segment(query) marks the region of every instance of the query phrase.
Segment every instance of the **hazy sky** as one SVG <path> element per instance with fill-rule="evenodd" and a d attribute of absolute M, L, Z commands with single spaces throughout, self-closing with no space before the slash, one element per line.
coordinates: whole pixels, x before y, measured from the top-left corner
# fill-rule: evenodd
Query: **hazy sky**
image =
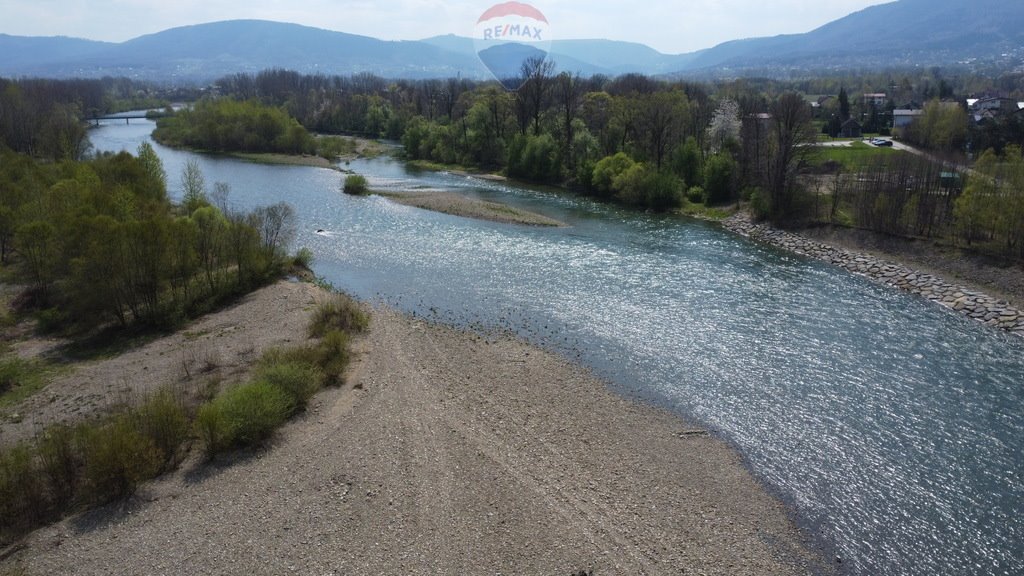
<path fill-rule="evenodd" d="M 389 1 L 343 0 L 0 0 L 0 33 L 19 35 L 62 35 L 118 42 L 171 27 L 222 20 L 247 18 L 283 21 L 391 40 L 416 39 L 447 33 L 471 36 L 474 22 L 495 1 L 461 0 L 393 0 Z M 666 53 L 680 53 L 710 47 L 725 40 L 807 31 L 859 9 L 891 0 L 679 0 L 557 1 L 528 2 L 546 14 L 554 38 L 604 38 L 642 42 Z"/>

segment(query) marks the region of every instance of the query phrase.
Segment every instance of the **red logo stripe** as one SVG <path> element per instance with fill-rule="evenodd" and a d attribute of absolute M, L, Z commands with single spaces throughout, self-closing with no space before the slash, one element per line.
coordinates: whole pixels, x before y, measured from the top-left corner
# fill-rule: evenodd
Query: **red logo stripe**
<path fill-rule="evenodd" d="M 507 16 L 519 16 L 532 18 L 539 21 L 548 22 L 545 16 L 537 9 L 530 5 L 513 1 L 508 2 L 496 5 L 487 10 L 479 19 L 478 23 L 495 18 Z"/>

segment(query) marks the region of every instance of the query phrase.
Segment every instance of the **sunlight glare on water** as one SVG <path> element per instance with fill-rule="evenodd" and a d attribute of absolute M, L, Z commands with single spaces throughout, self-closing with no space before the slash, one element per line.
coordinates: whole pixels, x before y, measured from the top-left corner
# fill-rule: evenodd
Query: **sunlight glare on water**
<path fill-rule="evenodd" d="M 232 202 L 241 209 L 283 200 L 295 205 L 301 226 L 297 244 L 314 250 L 316 272 L 341 289 L 449 323 L 512 331 L 582 362 L 610 380 L 619 392 L 663 405 L 718 432 L 741 450 L 754 472 L 792 506 L 803 525 L 853 574 L 1020 574 L 1024 561 L 1024 340 L 967 321 L 917 297 L 895 292 L 828 266 L 755 244 L 698 221 L 626 211 L 566 195 L 442 173 L 412 172 L 391 158 L 355 161 L 346 167 L 368 176 L 371 186 L 395 190 L 440 189 L 503 202 L 568 222 L 565 228 L 532 228 L 467 220 L 398 205 L 379 197 L 353 198 L 340 193 L 343 174 L 329 170 L 249 164 L 230 159 L 205 157 L 158 147 L 174 195 L 184 160 L 197 157 L 209 182 L 229 182 Z M 133 149 L 150 134 L 151 125 L 104 127 L 91 133 L 99 150 Z"/>

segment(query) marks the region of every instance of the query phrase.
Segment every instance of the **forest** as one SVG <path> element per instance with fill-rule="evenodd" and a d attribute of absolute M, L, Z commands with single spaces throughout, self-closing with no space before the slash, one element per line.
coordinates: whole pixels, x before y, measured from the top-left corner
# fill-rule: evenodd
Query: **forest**
<path fill-rule="evenodd" d="M 1008 259 L 1023 258 L 1021 233 L 1009 223 L 1024 207 L 1024 189 L 1013 184 L 1024 139 L 1024 113 L 972 123 L 962 103 L 967 96 L 996 91 L 1024 101 L 1024 74 L 1009 74 L 999 77 L 945 76 L 938 69 L 791 80 L 744 79 L 707 83 L 661 80 L 638 75 L 584 78 L 566 73 L 557 74 L 541 61 L 524 66 L 524 87 L 511 93 L 496 83 L 462 80 L 390 81 L 367 74 L 348 77 L 308 76 L 281 70 L 229 76 L 216 83 L 221 95 L 281 107 L 308 129 L 320 133 L 344 133 L 400 141 L 409 160 L 503 172 L 516 179 L 561 186 L 576 192 L 652 210 L 673 210 L 692 203 L 723 206 L 746 203 L 756 213 L 788 227 L 826 223 L 902 236 L 936 238 Z M 921 117 L 897 136 L 924 151 L 924 157 L 861 145 L 839 152 L 813 146 L 827 139 L 834 119 L 862 118 L 864 129 L 889 135 L 893 108 L 920 104 Z M 866 100 L 862 94 L 887 91 L 885 105 Z M 972 149 L 979 158 L 973 171 L 968 153 Z"/>
<path fill-rule="evenodd" d="M 283 203 L 243 214 L 212 205 L 202 173 L 190 163 L 182 177 L 187 199 L 181 206 L 172 205 L 166 194 L 166 175 L 152 147 L 144 143 L 135 157 L 126 153 L 102 155 L 89 160 L 44 164 L 6 150 L 0 159 L 0 257 L 15 280 L 30 287 L 20 298 L 22 306 L 41 310 L 42 324 L 56 328 L 76 327 L 84 332 L 112 322 L 119 326 L 142 325 L 169 327 L 202 313 L 221 302 L 276 278 L 285 262 L 295 222 L 291 207 Z M 218 184 L 221 199 L 227 191 L 226 185 Z"/>
<path fill-rule="evenodd" d="M 971 94 L 996 91 L 1024 100 L 1024 74 L 1009 74 L 995 79 L 944 75 L 938 70 L 792 80 L 741 79 L 707 84 L 629 74 L 613 78 L 555 73 L 548 62 L 533 61 L 524 66 L 524 85 L 513 93 L 496 83 L 456 79 L 390 81 L 367 74 L 344 77 L 309 76 L 279 69 L 224 77 L 194 105 L 161 122 L 155 136 L 164 143 L 206 150 L 332 154 L 326 134 L 347 134 L 402 142 L 407 160 L 501 172 L 512 178 L 563 187 L 571 191 L 655 211 L 670 211 L 698 204 L 723 207 L 746 204 L 758 215 L 790 227 L 828 223 L 897 235 L 938 238 L 1004 258 L 1021 259 L 1024 243 L 1014 219 L 1024 203 L 1024 189 L 1015 185 L 1024 137 L 1024 114 L 973 123 L 958 103 Z M 74 162 L 90 157 L 84 110 L 108 110 L 142 92 L 138 86 L 99 81 L 0 81 L 0 134 L 7 149 L 40 160 Z M 893 107 L 921 102 L 922 116 L 898 136 L 927 153 L 916 157 L 859 144 L 837 162 L 834 151 L 813 146 L 828 139 L 836 118 L 862 118 L 866 129 L 886 130 Z M 26 185 L 23 181 L 6 191 L 0 206 L 0 246 L 5 254 L 18 249 L 17 226 L 10 223 Z M 881 89 L 889 92 L 884 107 L 861 96 Z M 44 188 L 69 179 L 51 175 Z M 54 167 L 34 167 L 38 172 L 53 173 Z"/>
<path fill-rule="evenodd" d="M 183 109 L 170 117 L 161 119 L 153 135 L 154 139 L 163 144 L 215 152 L 236 152 L 306 154 L 316 153 L 316 141 L 308 131 L 286 112 L 280 108 L 262 105 L 252 100 L 242 101 L 227 98 L 214 100 L 208 99 L 199 101 L 192 107 Z"/>

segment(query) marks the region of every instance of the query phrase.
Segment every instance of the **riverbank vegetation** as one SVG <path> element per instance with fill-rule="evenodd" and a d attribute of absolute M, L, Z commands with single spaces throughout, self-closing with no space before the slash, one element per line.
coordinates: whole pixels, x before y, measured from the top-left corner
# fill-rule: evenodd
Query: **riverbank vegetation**
<path fill-rule="evenodd" d="M 121 78 L 55 80 L 51 79 L 0 79 L 0 142 L 9 149 L 35 157 L 50 160 L 80 160 L 90 151 L 85 120 L 109 114 L 131 110 L 164 108 L 172 101 L 197 98 L 200 93 L 198 89 L 158 89 L 148 84 Z"/>
<path fill-rule="evenodd" d="M 937 70 L 855 76 L 827 76 L 795 81 L 752 79 L 706 83 L 657 80 L 637 75 L 583 78 L 555 71 L 543 61 L 524 66 L 524 86 L 513 94 L 494 84 L 463 80 L 389 81 L 368 75 L 339 78 L 314 77 L 279 70 L 227 77 L 216 83 L 223 93 L 281 106 L 308 129 L 401 139 L 407 159 L 415 163 L 501 173 L 520 180 L 564 186 L 577 192 L 646 209 L 720 215 L 727 206 L 747 205 L 760 215 L 783 225 L 809 226 L 823 223 L 867 229 L 887 234 L 928 237 L 1011 259 L 1021 256 L 996 229 L 1007 225 L 977 215 L 966 225 L 967 207 L 953 210 L 963 190 L 980 173 L 964 171 L 966 142 L 992 149 L 998 154 L 1024 140 L 1018 114 L 973 122 L 960 103 L 973 93 L 1001 91 L 1024 101 L 1024 76 L 985 78 L 969 76 L 947 77 Z M 845 121 L 857 118 L 864 132 L 890 134 L 895 107 L 923 108 L 918 120 L 899 134 L 926 151 L 922 157 L 857 141 L 848 146 L 819 148 L 814 145 L 828 133 L 838 136 Z M 1008 204 L 1018 203 L 1016 191 L 1006 187 L 999 195 Z M 877 96 L 887 90 L 884 104 Z"/>
<path fill-rule="evenodd" d="M 315 155 L 332 160 L 354 150 L 354 144 L 348 139 L 329 136 L 315 137 L 283 109 L 262 104 L 254 100 L 241 101 L 230 98 L 204 99 L 167 117 L 159 118 L 152 137 L 162 144 L 211 152 L 249 154 L 248 158 L 276 163 L 291 163 L 284 159 L 290 157 Z"/>
<path fill-rule="evenodd" d="M 151 146 L 143 143 L 136 158 L 129 154 L 103 155 L 88 161 L 45 164 L 9 151 L 0 152 L 0 184 L 5 192 L 0 199 L 0 260 L 12 280 L 27 287 L 19 299 L 21 310 L 37 313 L 43 328 L 84 333 L 111 326 L 172 327 L 278 277 L 288 264 L 287 251 L 294 232 L 294 216 L 291 207 L 283 203 L 244 214 L 213 205 L 198 166 L 190 164 L 181 178 L 186 195 L 182 206 L 173 206 L 166 195 L 166 175 Z M 222 200 L 228 189 L 221 184 L 216 195 Z"/>
<path fill-rule="evenodd" d="M 178 111 L 175 115 L 158 120 L 153 138 L 165 145 L 198 149 L 216 152 L 243 152 L 297 154 L 313 154 L 316 149 L 315 140 L 304 127 L 283 110 L 250 101 L 239 101 L 229 98 L 214 100 L 201 100 L 192 107 Z"/>
<path fill-rule="evenodd" d="M 365 196 L 370 194 L 367 180 L 364 176 L 357 174 L 351 174 L 346 177 L 343 184 L 343 191 L 345 194 L 357 196 Z"/>
<path fill-rule="evenodd" d="M 69 514 L 130 496 L 146 481 L 179 468 L 194 444 L 209 458 L 234 450 L 258 446 L 293 416 L 303 412 L 311 398 L 323 387 L 343 384 L 345 371 L 351 359 L 350 338 L 368 328 L 369 318 L 357 302 L 335 293 L 315 310 L 309 330 L 310 342 L 299 347 L 269 350 L 260 358 L 250 378 L 241 383 L 227 383 L 198 405 L 172 384 L 134 403 L 129 400 L 103 416 L 75 424 L 53 424 L 31 440 L 0 449 L 0 545 L 7 544 L 23 534 Z"/>
<path fill-rule="evenodd" d="M 996 78 L 947 75 L 935 69 L 852 76 L 830 75 L 794 81 L 747 79 L 709 83 L 657 80 L 633 74 L 612 78 L 556 74 L 547 62 L 535 61 L 526 64 L 522 89 L 508 93 L 495 83 L 460 79 L 389 81 L 366 74 L 349 77 L 308 76 L 281 70 L 229 76 L 215 83 L 220 97 L 201 99 L 192 110 L 162 121 L 166 141 L 211 150 L 267 150 L 335 156 L 350 144 L 329 138 L 313 138 L 310 133 L 349 134 L 402 141 L 407 159 L 432 166 L 452 166 L 560 186 L 579 193 L 651 210 L 714 213 L 727 207 L 746 205 L 760 216 L 786 226 L 834 225 L 932 239 L 1011 260 L 1021 259 L 1020 242 L 1004 232 L 1024 193 L 999 183 L 999 192 L 980 192 L 993 168 L 968 169 L 990 149 L 1000 158 L 1019 153 L 1024 140 L 1024 116 L 1002 104 L 1024 100 L 1024 74 L 1009 74 Z M 69 96 L 44 101 L 31 130 L 0 126 L 17 137 L 13 148 L 55 158 L 78 156 L 87 145 L 71 121 L 84 106 L 67 100 L 83 89 L 94 102 L 93 86 L 70 83 L 50 92 Z M 852 146 L 820 149 L 816 141 L 837 135 L 853 121 L 866 133 L 892 133 L 918 146 L 917 161 L 909 153 L 856 142 Z M 991 95 L 1007 110 L 966 113 L 968 97 Z M 19 81 L 3 105 L 22 110 L 32 84 Z M 893 131 L 895 108 L 920 108 L 917 120 Z M 1000 198 L 1000 217 L 987 207 L 995 202 L 978 198 Z M 969 199 L 959 200 L 968 187 L 975 191 Z"/>

